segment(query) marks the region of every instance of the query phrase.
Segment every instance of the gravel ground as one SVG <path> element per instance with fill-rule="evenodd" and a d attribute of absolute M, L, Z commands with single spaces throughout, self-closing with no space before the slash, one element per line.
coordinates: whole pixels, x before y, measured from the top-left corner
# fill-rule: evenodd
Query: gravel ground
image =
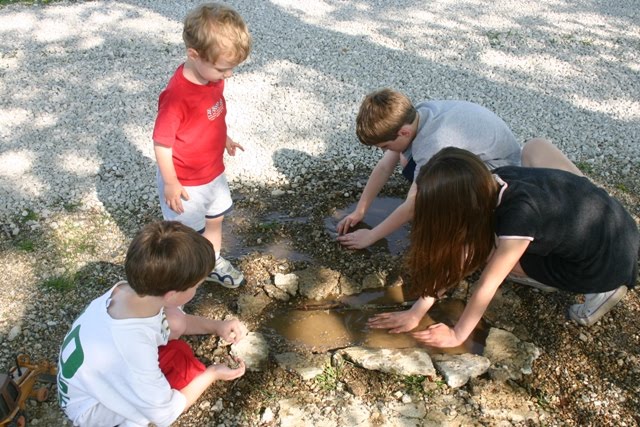
<path fill-rule="evenodd" d="M 386 85 L 406 92 L 414 101 L 429 99 L 466 99 L 491 108 L 507 122 L 521 141 L 538 136 L 551 138 L 589 177 L 618 197 L 638 220 L 640 203 L 640 11 L 635 1 L 442 1 L 430 3 L 406 0 L 326 1 L 249 0 L 230 3 L 245 17 L 254 38 L 254 52 L 227 84 L 230 135 L 247 149 L 226 163 L 240 215 L 229 224 L 243 244 L 282 237 L 316 261 L 355 277 L 373 271 L 398 268 L 398 258 L 382 252 L 344 253 L 324 233 L 323 219 L 355 200 L 380 152 L 360 146 L 354 135 L 354 117 L 365 93 Z M 14 353 L 26 350 L 36 358 L 55 360 L 61 338 L 84 305 L 122 276 L 122 261 L 130 237 L 141 225 L 159 217 L 154 179 L 155 168 L 150 137 L 159 93 L 184 56 L 180 20 L 197 2 L 139 1 L 130 0 L 0 6 L 0 367 L 9 368 Z M 588 331 L 567 323 L 562 314 L 571 297 L 542 295 L 517 287 L 508 292 L 519 304 L 497 312 L 494 322 L 503 323 L 544 351 L 531 376 L 512 386 L 511 401 L 526 401 L 548 416 L 528 421 L 496 415 L 485 402 L 490 382 L 473 384 L 460 391 L 421 392 L 435 411 L 438 393 L 457 399 L 448 405 L 447 414 L 467 414 L 479 424 L 637 425 L 640 411 L 640 302 L 635 291 L 607 319 Z M 325 396 L 314 386 L 295 384 L 295 379 L 278 370 L 218 389 L 180 421 L 181 425 L 257 424 L 266 407 L 276 410 L 275 396 L 306 395 L 309 400 Z M 354 371 L 344 377 L 362 376 L 373 401 L 385 402 L 408 385 L 401 379 Z M 249 273 L 248 293 L 279 263 L 254 254 L 239 260 Z M 30 409 L 42 425 L 59 425 L 62 421 L 53 401 Z M 222 316 L 233 312 L 236 293 L 225 291 L 211 312 Z M 307 221 L 278 224 L 260 219 L 275 211 Z M 238 393 L 247 397 L 243 408 L 213 405 L 221 398 L 233 401 Z M 405 188 L 395 179 L 385 192 L 400 197 Z"/>

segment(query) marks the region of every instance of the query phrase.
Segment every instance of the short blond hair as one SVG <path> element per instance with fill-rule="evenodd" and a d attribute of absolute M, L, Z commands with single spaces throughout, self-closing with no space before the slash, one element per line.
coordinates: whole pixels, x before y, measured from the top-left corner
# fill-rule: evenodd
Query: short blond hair
<path fill-rule="evenodd" d="M 218 3 L 205 3 L 192 10 L 186 17 L 184 21 L 183 38 L 186 47 L 194 49 L 203 60 L 214 64 L 222 54 L 229 61 L 239 64 L 248 58 L 252 42 L 247 26 L 241 16 L 234 9 Z"/>
<path fill-rule="evenodd" d="M 366 96 L 361 105 L 356 120 L 356 133 L 360 141 L 366 145 L 374 145 L 396 139 L 401 127 L 406 124 L 411 124 L 415 119 L 417 113 L 415 108 L 408 97 L 402 93 L 388 88 L 385 88 L 380 90 L 372 92 Z"/>

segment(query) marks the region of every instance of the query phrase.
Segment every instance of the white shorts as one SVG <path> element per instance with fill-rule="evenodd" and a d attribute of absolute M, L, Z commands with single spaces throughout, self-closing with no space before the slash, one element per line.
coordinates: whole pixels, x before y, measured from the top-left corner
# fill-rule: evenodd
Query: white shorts
<path fill-rule="evenodd" d="M 184 212 L 179 214 L 169 208 L 165 200 L 164 193 L 164 182 L 158 169 L 157 171 L 157 185 L 161 209 L 165 220 L 178 221 L 199 232 L 203 231 L 205 227 L 206 219 L 216 218 L 224 215 L 231 211 L 233 206 L 233 202 L 231 198 L 230 191 L 225 175 L 221 174 L 212 181 L 206 184 L 198 186 L 183 186 L 189 196 L 189 200 L 182 200 Z"/>
<path fill-rule="evenodd" d="M 96 404 L 75 420 L 74 421 L 74 425 L 82 427 L 88 426 L 103 427 L 109 427 L 118 426 L 127 421 L 125 417 L 112 411 L 100 403 L 96 403 Z"/>

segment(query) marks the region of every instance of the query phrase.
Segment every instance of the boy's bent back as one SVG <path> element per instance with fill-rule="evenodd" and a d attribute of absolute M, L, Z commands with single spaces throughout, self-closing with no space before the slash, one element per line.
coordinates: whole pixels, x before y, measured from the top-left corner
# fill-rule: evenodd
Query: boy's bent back
<path fill-rule="evenodd" d="M 119 282 L 103 295 L 94 300 L 73 324 L 61 347 L 58 377 L 59 401 L 67 416 L 78 426 L 150 425 L 165 426 L 171 424 L 183 411 L 188 403 L 185 395 L 171 387 L 159 364 L 158 347 L 168 343 L 171 330 L 165 311 L 174 296 L 186 294 L 193 295 L 197 286 L 213 267 L 214 249 L 207 240 L 191 229 L 177 222 L 159 222 L 147 225 L 135 236 L 128 249 L 125 261 L 126 281 Z"/>
<path fill-rule="evenodd" d="M 515 165 L 520 165 L 520 159 L 521 149 L 508 125 L 494 113 L 480 105 L 465 101 L 444 100 L 446 101 L 428 101 L 417 104 L 416 109 L 420 118 L 416 135 L 410 148 L 411 155 L 416 164 L 417 171 L 432 157 L 443 148 L 451 146 L 467 150 L 477 154 L 486 165 L 491 169 L 502 166 Z"/>
<path fill-rule="evenodd" d="M 140 425 L 147 425 L 151 420 L 158 425 L 169 425 L 183 412 L 186 400 L 180 392 L 171 389 L 158 367 L 158 346 L 167 343 L 169 332 L 163 310 L 151 318 L 113 319 L 106 311 L 116 284 L 111 291 L 93 301 L 74 323 L 61 348 L 58 379 L 59 399 L 64 410 L 75 425 L 112 426 L 131 420 Z"/>

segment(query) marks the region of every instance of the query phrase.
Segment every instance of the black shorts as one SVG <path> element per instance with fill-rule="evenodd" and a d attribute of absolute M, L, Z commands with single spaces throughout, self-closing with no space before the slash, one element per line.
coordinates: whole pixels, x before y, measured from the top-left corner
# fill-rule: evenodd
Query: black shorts
<path fill-rule="evenodd" d="M 414 181 L 414 177 L 416 165 L 415 161 L 411 158 L 403 169 L 402 174 L 408 181 L 412 183 Z"/>

